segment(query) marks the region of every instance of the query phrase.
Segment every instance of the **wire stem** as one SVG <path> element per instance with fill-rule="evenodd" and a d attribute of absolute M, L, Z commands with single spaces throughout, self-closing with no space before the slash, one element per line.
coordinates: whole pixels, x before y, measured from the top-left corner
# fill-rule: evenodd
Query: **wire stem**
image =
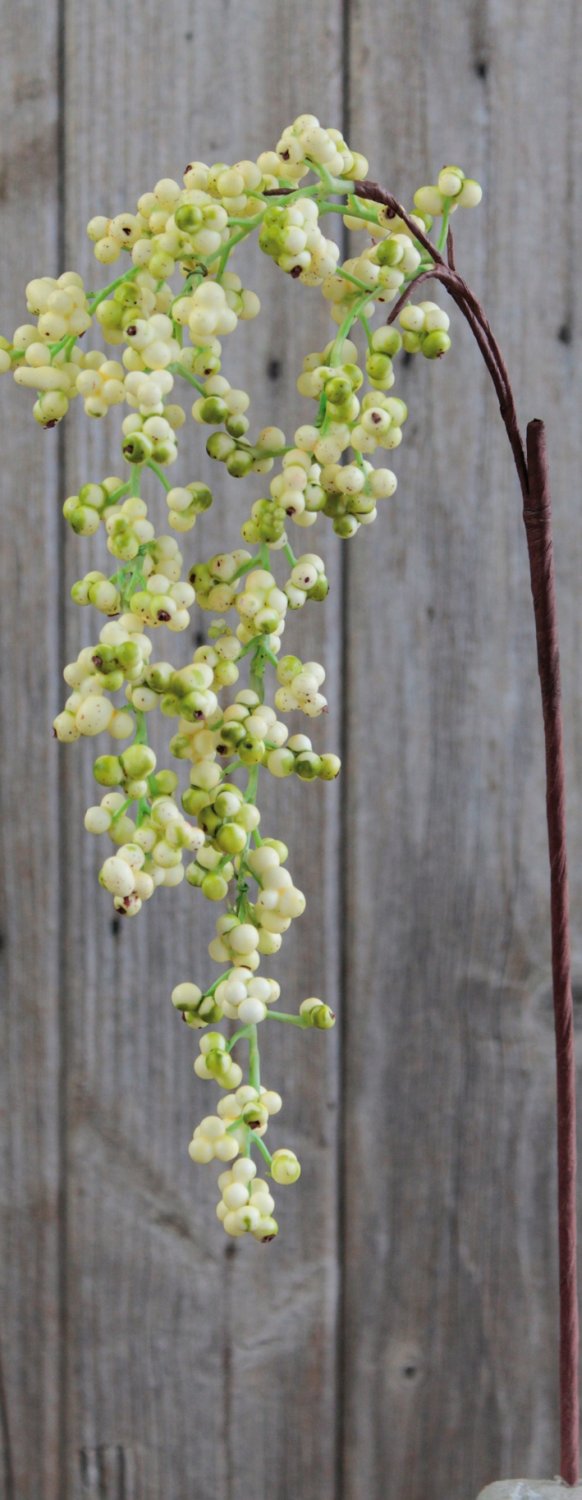
<path fill-rule="evenodd" d="M 559 1293 L 560 1317 L 560 1475 L 567 1484 L 576 1485 L 579 1475 L 579 1317 L 576 1265 L 577 1233 L 576 1128 L 576 1091 L 570 951 L 563 739 L 550 495 L 544 423 L 536 419 L 528 424 L 526 450 L 519 429 L 513 393 L 504 359 L 480 303 L 455 269 L 452 242 L 448 236 L 449 264 L 392 195 L 373 183 L 356 181 L 352 189 L 357 195 L 384 204 L 390 217 L 399 217 L 431 257 L 434 266 L 417 277 L 416 284 L 431 274 L 442 281 L 470 326 L 496 390 L 521 489 L 534 610 L 545 739 L 546 791 L 551 897 L 551 943 L 556 1046 L 557 1103 Z M 392 309 L 388 322 L 393 322 L 408 295 L 408 288 Z"/>

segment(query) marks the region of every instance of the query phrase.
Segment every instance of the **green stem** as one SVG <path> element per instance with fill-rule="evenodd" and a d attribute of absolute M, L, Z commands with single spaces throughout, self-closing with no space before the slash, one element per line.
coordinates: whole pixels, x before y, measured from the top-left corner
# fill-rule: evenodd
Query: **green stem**
<path fill-rule="evenodd" d="M 442 253 L 446 244 L 451 204 L 451 198 L 445 198 L 443 202 L 443 215 L 441 228 L 437 243 L 437 249 L 439 253 Z"/>
<path fill-rule="evenodd" d="M 344 279 L 352 284 L 361 291 L 368 292 L 369 296 L 371 293 L 371 289 L 367 287 L 365 283 L 359 278 L 346 271 L 343 267 L 338 267 L 336 273 Z"/>
<path fill-rule="evenodd" d="M 176 296 L 174 297 L 170 306 L 170 316 L 176 302 L 189 295 L 195 280 L 199 286 L 204 279 L 204 275 L 195 271 L 191 271 L 186 277 L 182 286 Z"/>
<path fill-rule="evenodd" d="M 341 324 L 332 349 L 329 364 L 333 367 L 337 367 L 341 361 L 343 345 L 349 334 L 353 324 L 370 302 L 374 300 L 374 290 L 369 290 L 355 301 Z M 375 295 L 382 291 L 379 287 Z"/>
<path fill-rule="evenodd" d="M 285 557 L 291 566 L 295 566 L 297 560 L 293 550 L 289 543 L 285 543 L 285 544 L 282 550 Z"/>
<path fill-rule="evenodd" d="M 139 744 L 148 744 L 148 740 L 147 719 L 144 711 L 135 709 L 136 731 L 134 743 Z"/>
<path fill-rule="evenodd" d="M 129 492 L 132 497 L 139 497 L 141 485 L 141 477 L 140 466 L 133 464 L 135 465 L 131 465 L 131 475 Z"/>
<path fill-rule="evenodd" d="M 203 999 L 213 995 L 217 988 L 224 980 L 228 978 L 233 969 L 229 969 L 219 976 L 207 989 L 204 993 Z"/>
<path fill-rule="evenodd" d="M 245 227 L 240 229 L 218 250 L 206 257 L 205 264 L 210 264 L 213 260 L 218 258 L 219 262 L 216 274 L 216 280 L 220 281 L 231 253 L 235 246 L 247 237 L 258 224 L 262 222 L 264 215 L 260 213 L 247 221 Z"/>
<path fill-rule="evenodd" d="M 144 820 L 149 814 L 151 809 L 150 804 L 147 798 L 141 797 L 138 802 L 136 822 L 136 827 L 140 827 Z"/>
<path fill-rule="evenodd" d="M 95 310 L 109 295 L 113 291 L 120 285 L 127 281 L 134 278 L 138 273 L 140 267 L 133 267 L 128 271 L 121 275 L 108 285 L 88 302 L 88 310 L 92 314 Z"/>
<path fill-rule="evenodd" d="M 255 802 L 258 783 L 259 765 L 255 765 L 250 768 L 248 778 L 247 786 L 244 798 L 245 802 L 251 803 Z"/>
<path fill-rule="evenodd" d="M 109 494 L 105 503 L 104 510 L 116 504 L 127 495 L 131 492 L 131 482 L 124 483 L 114 491 Z"/>
<path fill-rule="evenodd" d="M 256 556 L 252 556 L 244 563 L 240 566 L 232 576 L 231 583 L 243 576 L 249 571 L 256 566 L 257 561 Z"/>
<path fill-rule="evenodd" d="M 261 704 L 264 700 L 264 680 L 265 658 L 265 647 L 260 639 L 254 653 L 251 663 L 249 678 L 250 687 L 257 693 Z M 258 773 L 258 766 L 252 768 Z"/>
<path fill-rule="evenodd" d="M 170 481 L 168 481 L 161 467 L 152 459 L 147 462 L 146 467 L 154 473 L 162 485 L 166 492 L 168 492 L 172 489 L 172 485 Z"/>
<path fill-rule="evenodd" d="M 77 335 L 66 335 L 55 344 L 49 346 L 50 350 L 50 358 L 51 364 L 61 351 L 66 351 L 67 355 L 77 342 Z"/>
<path fill-rule="evenodd" d="M 250 1026 L 248 1025 L 242 1027 L 233 1034 L 228 1043 L 226 1051 L 231 1052 L 236 1043 L 240 1040 L 250 1036 Z"/>
<path fill-rule="evenodd" d="M 265 1019 L 274 1019 L 285 1023 L 294 1025 L 302 1029 L 306 1029 L 309 1024 L 307 1018 L 277 1011 L 269 1008 Z"/>
<path fill-rule="evenodd" d="M 348 194 L 348 212 L 350 217 L 359 218 L 379 225 L 379 208 L 374 208 L 368 209 L 364 208 L 360 199 L 355 194 Z"/>
<path fill-rule="evenodd" d="M 249 1083 L 259 1094 L 261 1085 L 260 1074 L 260 1058 L 258 1042 L 257 1024 L 252 1024 L 249 1029 Z"/>
<path fill-rule="evenodd" d="M 203 384 L 194 377 L 184 366 L 179 363 L 173 363 L 168 367 L 172 373 L 175 373 L 185 380 L 198 391 L 201 396 L 205 396 L 206 392 Z"/>
<path fill-rule="evenodd" d="M 263 1143 L 262 1139 L 253 1130 L 249 1130 L 249 1139 L 258 1149 L 269 1167 L 271 1166 L 273 1158 L 271 1154 Z"/>
<path fill-rule="evenodd" d="M 317 197 L 321 191 L 320 183 L 314 184 L 307 187 L 294 188 L 289 192 L 289 186 L 282 182 L 281 187 L 282 191 L 278 193 L 274 191 L 267 196 L 259 191 L 249 190 L 247 196 L 262 202 L 267 207 L 273 203 L 276 207 L 280 202 L 285 207 L 300 198 L 309 197 Z"/>
<path fill-rule="evenodd" d="M 132 804 L 134 800 L 132 797 L 128 797 L 116 811 L 112 816 L 111 822 L 113 826 L 119 821 L 126 811 Z"/>
<path fill-rule="evenodd" d="M 324 216 L 330 213 L 337 213 L 342 215 L 361 219 L 363 223 L 369 222 L 378 227 L 379 223 L 378 217 L 373 213 L 367 211 L 361 212 L 354 212 L 351 206 L 351 201 L 347 204 L 334 204 L 325 202 L 320 205 L 320 216 Z"/>
<path fill-rule="evenodd" d="M 372 346 L 372 330 L 368 320 L 363 312 L 359 316 L 360 323 L 364 330 L 369 348 Z"/>

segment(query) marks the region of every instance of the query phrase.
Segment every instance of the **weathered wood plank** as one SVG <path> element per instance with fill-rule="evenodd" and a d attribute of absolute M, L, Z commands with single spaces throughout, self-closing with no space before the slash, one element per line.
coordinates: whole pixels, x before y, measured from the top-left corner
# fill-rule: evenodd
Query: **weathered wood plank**
<path fill-rule="evenodd" d="M 504 435 L 475 350 L 455 317 L 454 352 L 440 368 L 406 368 L 396 387 L 411 404 L 409 431 L 398 462 L 401 486 L 390 514 L 349 549 L 348 571 L 349 836 L 346 1059 L 347 1125 L 344 1413 L 346 1496 L 426 1498 L 427 1491 L 465 1500 L 500 1473 L 556 1472 L 556 1397 L 554 1091 L 542 741 L 527 563 L 518 492 Z M 373 174 L 405 198 L 446 160 L 459 161 L 484 182 L 488 193 L 479 215 L 458 217 L 457 258 L 483 297 L 515 378 L 522 413 L 547 417 L 550 437 L 569 764 L 575 953 L 580 956 L 580 741 L 577 442 L 579 437 L 580 373 L 575 366 L 577 293 L 571 269 L 581 201 L 572 157 L 580 128 L 580 18 L 575 7 L 444 5 L 392 5 L 384 39 L 377 8 L 352 6 L 352 136 L 371 156 Z M 559 250 L 551 275 L 545 250 L 535 248 L 545 224 Z"/>
<path fill-rule="evenodd" d="M 3 777 L 0 797 L 3 1006 L 1 1054 L 0 1279 L 2 1310 L 0 1386 L 0 1492 L 5 1500 L 60 1500 L 58 1375 L 59 1371 L 59 1001 L 58 882 L 49 878 L 58 858 L 58 763 L 50 732 L 56 697 L 55 662 L 58 657 L 58 441 L 35 426 L 26 396 L 5 376 L 2 386 L 2 586 L 0 590 L 0 627 L 4 644 L 1 701 Z M 58 229 L 57 3 L 46 3 L 41 12 L 28 0 L 17 8 L 4 7 L 0 117 L 0 205 L 3 236 L 0 327 L 10 337 L 16 324 L 27 321 L 23 284 L 55 264 Z M 32 51 L 28 41 L 34 28 L 38 45 Z"/>
<path fill-rule="evenodd" d="M 286 1111 L 277 1139 L 296 1145 L 306 1164 L 301 1186 L 280 1205 L 282 1236 L 271 1248 L 225 1243 L 214 1215 L 216 1171 L 192 1168 L 185 1153 L 193 1124 L 213 1106 L 214 1095 L 191 1076 L 198 1040 L 177 1023 L 168 995 L 177 979 L 213 977 L 206 947 L 215 915 L 191 890 L 159 893 L 143 916 L 114 935 L 108 902 L 95 885 L 99 853 L 82 835 L 82 810 L 92 798 L 89 747 L 66 757 L 69 881 L 67 914 L 69 1074 L 69 1313 L 68 1452 L 71 1495 L 156 1499 L 239 1500 L 249 1493 L 331 1500 L 334 1489 L 335 1142 L 332 1108 L 336 1092 L 334 1040 L 271 1028 L 265 1052 L 265 1077 L 285 1094 Z M 303 17 L 300 39 L 293 9 L 247 4 L 242 34 L 232 5 L 166 4 L 163 13 L 150 1 L 88 9 L 67 5 L 67 224 L 70 258 L 75 260 L 88 215 L 128 205 L 161 175 L 180 174 L 188 157 L 235 159 L 275 143 L 283 124 L 311 100 L 337 120 L 340 108 L 339 4 Z M 286 786 L 267 793 L 266 829 L 290 835 L 294 874 L 311 901 L 299 933 L 288 941 L 281 961 L 289 1006 L 321 987 L 333 1004 L 337 987 L 335 842 L 336 788 Z M 224 355 L 238 382 L 252 390 L 256 425 L 302 409 L 293 387 L 301 355 L 326 328 L 317 297 L 289 284 L 261 258 L 261 273 L 276 304 L 257 324 L 241 329 Z M 181 476 L 207 475 L 217 495 L 215 510 L 184 541 L 184 550 L 198 556 L 237 543 L 245 496 L 261 494 L 260 484 L 239 486 L 206 460 L 198 428 L 193 430 Z M 329 604 L 292 619 L 290 633 L 296 649 L 325 658 L 329 669 L 328 745 L 339 735 L 339 590 Z M 67 483 L 116 470 L 116 436 L 82 422 L 69 425 Z M 68 611 L 68 658 L 99 623 Z M 67 570 L 72 579 L 86 569 L 97 547 L 67 543 Z M 257 254 L 250 258 L 249 284 L 257 286 Z M 299 101 L 293 80 L 300 66 L 304 87 Z M 326 60 L 323 79 L 320 48 L 325 34 Z M 177 648 L 175 635 L 160 650 Z"/>

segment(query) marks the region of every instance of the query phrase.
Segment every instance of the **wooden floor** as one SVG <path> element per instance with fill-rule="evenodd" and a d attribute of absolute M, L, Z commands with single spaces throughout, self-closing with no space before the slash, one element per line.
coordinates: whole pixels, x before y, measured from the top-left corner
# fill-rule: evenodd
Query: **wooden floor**
<path fill-rule="evenodd" d="M 63 695 L 61 668 L 91 636 L 89 616 L 67 602 L 69 586 L 104 550 L 63 534 L 63 497 L 117 467 L 117 421 L 92 425 L 75 412 L 61 430 L 43 435 L 9 380 L 2 382 L 2 858 L 5 978 L 3 1016 L 0 1500 L 443 1500 L 474 1500 L 481 1485 L 503 1474 L 556 1473 L 556 1282 L 552 1027 L 542 743 L 526 556 L 517 487 L 494 399 L 467 330 L 454 318 L 454 351 L 437 366 L 414 360 L 398 376 L 412 415 L 396 465 L 400 488 L 373 528 L 347 544 L 322 535 L 333 586 L 327 606 L 292 617 L 290 648 L 325 661 L 330 714 L 315 733 L 345 755 L 341 786 L 272 785 L 265 825 L 292 843 L 292 869 L 310 904 L 281 956 L 288 1006 L 320 993 L 342 1016 L 332 1035 L 269 1034 L 268 1081 L 285 1093 L 285 1138 L 304 1159 L 302 1184 L 281 1203 L 281 1237 L 272 1247 L 227 1242 L 214 1216 L 215 1173 L 191 1166 L 185 1147 L 209 1099 L 191 1071 L 196 1042 L 172 1013 L 168 993 L 180 978 L 207 979 L 211 914 L 189 888 L 161 893 L 139 919 L 118 931 L 96 879 L 100 851 L 81 826 L 92 793 L 91 746 L 57 747 L 49 726 Z M 570 0 L 246 0 L 2 0 L 0 328 L 7 334 L 26 317 L 22 289 L 29 276 L 93 266 L 83 229 L 90 215 L 127 208 L 162 175 L 179 176 L 189 158 L 236 160 L 271 146 L 298 111 L 314 111 L 370 157 L 371 173 L 406 200 L 447 161 L 459 162 L 487 188 L 481 211 L 457 218 L 457 261 L 488 308 L 516 383 L 521 418 L 547 418 L 553 481 L 568 767 L 575 979 L 582 997 L 582 517 L 581 450 L 582 10 Z M 294 388 L 301 357 L 329 337 L 320 297 L 290 283 L 253 250 L 247 261 L 250 286 L 261 285 L 265 314 L 234 339 L 230 369 L 252 391 L 258 417 L 292 428 L 306 410 Z M 244 490 L 213 469 L 219 503 L 185 543 L 199 555 L 236 544 Z M 189 479 L 210 474 L 193 428 Z"/>

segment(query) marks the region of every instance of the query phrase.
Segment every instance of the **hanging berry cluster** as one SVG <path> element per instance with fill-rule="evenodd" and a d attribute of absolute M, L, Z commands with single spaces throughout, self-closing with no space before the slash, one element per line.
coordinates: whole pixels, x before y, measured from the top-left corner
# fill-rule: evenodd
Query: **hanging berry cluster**
<path fill-rule="evenodd" d="M 378 503 L 394 495 L 396 476 L 371 458 L 399 447 L 408 407 L 393 391 L 395 359 L 402 350 L 435 359 L 450 348 L 448 315 L 432 301 L 403 304 L 397 326 L 371 327 L 372 317 L 406 292 L 432 265 L 426 248 L 435 215 L 442 221 L 436 249 L 442 249 L 453 209 L 478 204 L 482 190 L 456 166 L 443 168 L 436 185 L 419 189 L 405 222 L 361 192 L 368 162 L 309 114 L 285 129 L 275 150 L 233 165 L 190 163 L 181 184 L 164 178 L 138 200 L 136 211 L 92 218 L 87 230 L 100 264 L 129 263 L 105 289 L 91 296 L 76 271 L 32 280 L 25 290 L 30 321 L 0 342 L 0 368 L 35 393 L 34 417 L 45 428 L 56 426 L 76 396 L 94 420 L 121 406 L 123 474 L 85 483 L 64 503 L 64 515 L 75 533 L 88 538 L 103 528 L 115 571 L 91 570 L 71 588 L 73 600 L 107 617 L 98 635 L 63 672 L 70 694 L 53 727 L 64 744 L 108 732 L 115 744 L 94 761 L 94 777 L 104 795 L 85 815 L 88 832 L 108 835 L 115 851 L 104 859 L 99 878 L 117 912 L 134 917 L 160 886 L 178 886 L 184 879 L 212 902 L 227 902 L 209 950 L 221 973 L 209 984 L 177 983 L 171 1001 L 190 1027 L 203 1031 L 194 1071 L 226 1092 L 196 1128 L 189 1149 L 193 1161 L 223 1163 L 217 1214 L 228 1234 L 269 1241 L 278 1233 L 270 1184 L 293 1184 L 301 1173 L 296 1155 L 285 1146 L 270 1153 L 263 1137 L 283 1101 L 261 1081 L 258 1028 L 266 1020 L 325 1030 L 335 1022 L 327 1003 L 306 998 L 295 1014 L 279 1009 L 280 985 L 259 972 L 262 960 L 278 953 L 286 929 L 304 912 L 305 900 L 287 868 L 288 847 L 260 829 L 259 775 L 329 781 L 339 775 L 340 759 L 285 722 L 287 714 L 318 718 L 326 709 L 323 665 L 280 652 L 288 613 L 327 596 L 325 564 L 319 553 L 292 549 L 287 527 L 309 530 L 323 514 L 342 539 L 375 521 Z M 312 418 L 296 430 L 290 443 L 277 425 L 250 436 L 249 397 L 222 374 L 222 340 L 260 312 L 259 300 L 232 269 L 232 253 L 254 231 L 265 254 L 290 276 L 322 291 L 337 331 L 325 348 L 306 355 L 297 389 L 314 403 Z M 213 503 L 211 489 L 198 479 L 175 484 L 169 479 L 186 413 L 175 397 L 190 388 L 193 421 L 211 429 L 206 451 L 236 479 L 274 474 L 241 527 L 242 546 L 192 564 L 185 578 L 178 540 Z M 153 656 L 153 632 L 186 630 L 193 604 L 218 616 L 186 668 Z M 148 716 L 157 709 L 173 723 L 169 754 L 188 767 L 188 786 L 180 793 L 178 772 L 160 765 L 148 741 Z M 341 263 L 339 246 L 320 226 L 335 215 L 366 237 L 365 249 Z M 157 482 L 166 496 L 168 531 L 158 529 L 142 490 L 145 479 Z M 79 341 L 97 327 L 108 350 L 82 348 Z M 272 706 L 265 702 L 265 678 L 272 672 L 276 685 Z M 356 328 L 366 344 L 363 369 L 351 333 Z M 233 1034 L 215 1029 L 222 1020 L 235 1023 Z M 257 1178 L 254 1151 L 263 1160 L 264 1176 Z M 278 557 L 286 570 L 278 581 L 273 567 Z M 237 1059 L 246 1043 L 247 1074 Z"/>

